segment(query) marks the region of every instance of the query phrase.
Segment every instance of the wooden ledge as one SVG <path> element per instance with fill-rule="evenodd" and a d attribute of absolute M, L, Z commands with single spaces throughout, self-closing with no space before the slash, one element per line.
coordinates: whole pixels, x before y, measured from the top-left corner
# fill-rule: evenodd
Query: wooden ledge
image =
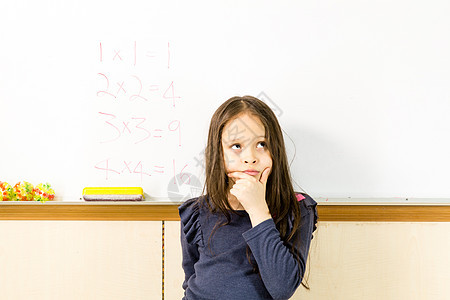
<path fill-rule="evenodd" d="M 319 221 L 341 221 L 364 222 L 450 222 L 450 206 L 446 205 L 318 205 Z"/>
<path fill-rule="evenodd" d="M 125 203 L 116 204 L 110 203 L 54 203 L 27 203 L 1 202 L 0 207 L 0 220 L 81 220 L 116 221 L 179 221 L 178 208 L 179 204 Z M 343 204 L 323 205 L 319 202 L 318 207 L 319 221 L 341 221 L 364 222 L 450 222 L 450 205 L 363 205 Z"/>
<path fill-rule="evenodd" d="M 22 205 L 16 205 L 12 204 L 6 205 L 4 204 L 0 205 L 0 220 L 76 220 L 121 221 L 146 221 L 179 220 L 178 209 L 178 205 L 164 205 L 150 204 L 146 205 L 134 204 L 93 204 L 63 204 L 59 205 L 46 203 L 41 203 Z"/>

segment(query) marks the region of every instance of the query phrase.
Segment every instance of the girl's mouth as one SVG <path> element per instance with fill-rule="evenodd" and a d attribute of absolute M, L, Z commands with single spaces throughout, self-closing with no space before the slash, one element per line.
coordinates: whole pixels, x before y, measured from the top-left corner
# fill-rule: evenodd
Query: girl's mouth
<path fill-rule="evenodd" d="M 259 174 L 259 171 L 253 170 L 246 170 L 242 172 L 245 173 L 249 175 L 254 176 Z"/>

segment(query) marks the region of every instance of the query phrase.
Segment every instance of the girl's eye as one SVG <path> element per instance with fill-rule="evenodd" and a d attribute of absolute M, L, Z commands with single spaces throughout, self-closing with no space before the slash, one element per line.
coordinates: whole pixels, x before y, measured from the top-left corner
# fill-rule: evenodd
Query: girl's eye
<path fill-rule="evenodd" d="M 236 150 L 241 149 L 241 148 L 240 144 L 233 144 L 231 147 L 231 149 Z M 258 147 L 260 148 L 259 144 L 260 146 L 261 144 L 262 148 L 265 148 L 266 147 L 266 143 L 264 142 L 259 142 L 257 146 Z"/>

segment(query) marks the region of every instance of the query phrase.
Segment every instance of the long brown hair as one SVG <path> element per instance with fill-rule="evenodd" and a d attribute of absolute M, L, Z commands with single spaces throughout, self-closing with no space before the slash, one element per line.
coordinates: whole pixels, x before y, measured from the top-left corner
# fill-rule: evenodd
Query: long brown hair
<path fill-rule="evenodd" d="M 215 112 L 212 116 L 209 129 L 207 145 L 205 151 L 206 180 L 203 190 L 203 204 L 206 204 L 212 213 L 220 212 L 226 217 L 227 222 L 219 225 L 229 224 L 231 217 L 230 212 L 235 213 L 228 200 L 228 178 L 225 166 L 222 144 L 222 132 L 227 123 L 243 113 L 247 113 L 258 118 L 265 128 L 265 138 L 267 147 L 272 159 L 272 169 L 266 184 L 266 200 L 268 207 L 281 238 L 286 245 L 299 229 L 301 218 L 300 208 L 293 187 L 281 128 L 275 115 L 268 105 L 256 98 L 251 96 L 233 97 L 224 102 Z M 288 221 L 289 217 L 293 217 L 292 231 L 290 230 Z M 294 254 L 294 249 L 289 250 Z M 208 195 L 210 201 L 206 200 Z M 295 253 L 295 258 L 299 254 Z M 205 187 L 207 192 L 205 195 Z"/>

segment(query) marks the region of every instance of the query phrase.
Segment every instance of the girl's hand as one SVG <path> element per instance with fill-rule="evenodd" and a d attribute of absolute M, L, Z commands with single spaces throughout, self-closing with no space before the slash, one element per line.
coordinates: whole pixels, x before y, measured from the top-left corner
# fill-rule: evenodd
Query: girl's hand
<path fill-rule="evenodd" d="M 252 223 L 253 227 L 271 217 L 265 198 L 267 181 L 270 171 L 270 167 L 267 167 L 262 173 L 259 180 L 251 175 L 241 172 L 234 172 L 228 173 L 228 176 L 235 179 L 235 183 L 230 190 L 230 193 L 235 196 L 242 205 L 249 215 Z"/>

